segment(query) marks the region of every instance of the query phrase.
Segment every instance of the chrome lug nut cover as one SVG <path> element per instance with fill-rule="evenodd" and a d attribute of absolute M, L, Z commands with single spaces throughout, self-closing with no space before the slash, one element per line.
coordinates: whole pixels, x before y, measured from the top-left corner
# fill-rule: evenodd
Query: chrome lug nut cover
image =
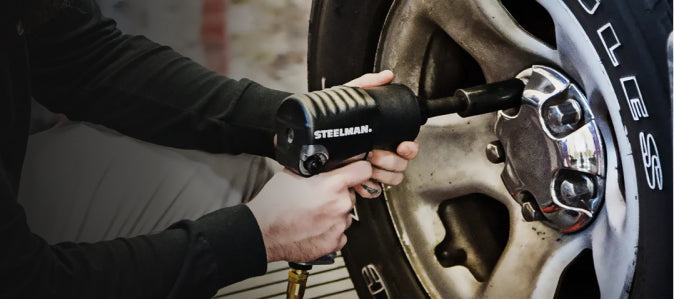
<path fill-rule="evenodd" d="M 603 200 L 605 173 L 605 157 L 600 133 L 587 99 L 577 86 L 559 72 L 549 67 L 535 65 L 516 76 L 526 83 L 523 95 L 523 102 L 516 114 L 500 111 L 495 126 L 495 132 L 503 147 L 505 165 L 501 178 L 511 194 L 528 194 L 531 199 L 529 203 L 515 198 L 522 205 L 524 217 L 531 218 L 539 210 L 544 223 L 563 232 L 574 232 L 586 227 L 596 215 Z"/>

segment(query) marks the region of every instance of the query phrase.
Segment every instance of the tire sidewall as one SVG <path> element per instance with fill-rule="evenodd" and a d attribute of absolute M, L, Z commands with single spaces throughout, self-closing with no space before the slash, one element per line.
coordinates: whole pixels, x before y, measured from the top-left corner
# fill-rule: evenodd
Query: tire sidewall
<path fill-rule="evenodd" d="M 672 290 L 672 116 L 671 87 L 667 59 L 667 39 L 672 30 L 671 13 L 671 3 L 663 1 L 625 1 L 618 3 L 603 3 L 594 0 L 582 1 L 569 1 L 565 3 L 579 21 L 598 54 L 618 99 L 623 128 L 615 128 L 616 134 L 624 133 L 630 143 L 637 177 L 624 177 L 624 181 L 635 180 L 638 192 L 637 198 L 625 200 L 639 200 L 639 237 L 634 280 L 628 292 L 632 298 L 672 298 Z M 613 33 L 619 44 L 616 48 L 616 40 L 610 40 Z M 625 93 L 631 95 L 629 100 Z"/>

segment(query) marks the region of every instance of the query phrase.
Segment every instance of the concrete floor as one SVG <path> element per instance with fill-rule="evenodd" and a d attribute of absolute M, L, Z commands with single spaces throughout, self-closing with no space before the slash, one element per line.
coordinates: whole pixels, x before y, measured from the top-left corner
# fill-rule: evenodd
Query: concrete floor
<path fill-rule="evenodd" d="M 144 35 L 156 42 L 170 46 L 184 55 L 208 67 L 232 78 L 248 78 L 269 87 L 292 92 L 307 91 L 306 61 L 308 24 L 311 2 L 302 0 L 201 0 L 195 1 L 173 0 L 98 0 L 104 14 L 116 20 L 120 28 L 126 33 Z M 268 274 L 232 285 L 219 291 L 215 298 L 284 298 L 288 266 L 284 261 L 269 264 Z M 334 265 L 315 267 L 309 280 L 306 298 L 357 298 L 341 256 Z M 210 26 L 206 33 L 203 29 L 204 25 Z M 210 9 L 204 10 L 205 3 Z"/>

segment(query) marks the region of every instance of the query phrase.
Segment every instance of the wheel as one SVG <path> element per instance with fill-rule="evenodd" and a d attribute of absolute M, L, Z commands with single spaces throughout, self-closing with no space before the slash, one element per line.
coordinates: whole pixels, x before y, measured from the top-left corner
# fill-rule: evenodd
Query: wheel
<path fill-rule="evenodd" d="M 419 156 L 407 168 L 405 181 L 375 200 L 359 200 L 355 209 L 357 219 L 347 233 L 349 242 L 342 251 L 359 297 L 396 298 L 527 298 L 672 298 L 672 127 L 671 81 L 667 55 L 672 27 L 672 1 L 626 1 L 607 3 L 598 0 L 480 1 L 459 0 L 439 1 L 408 0 L 402 1 L 315 0 L 312 8 L 309 49 L 309 89 L 337 85 L 372 70 L 393 69 L 396 82 L 406 84 L 420 96 L 430 98 L 451 95 L 458 88 L 516 77 L 528 82 L 520 109 L 462 119 L 456 115 L 433 118 L 422 128 L 418 139 L 421 148 Z"/>

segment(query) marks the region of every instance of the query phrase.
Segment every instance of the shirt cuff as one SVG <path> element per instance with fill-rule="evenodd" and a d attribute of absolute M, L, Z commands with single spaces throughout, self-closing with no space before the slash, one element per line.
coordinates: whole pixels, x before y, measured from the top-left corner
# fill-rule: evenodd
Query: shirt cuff
<path fill-rule="evenodd" d="M 255 217 L 246 205 L 239 205 L 229 208 L 221 209 L 206 215 L 195 221 L 196 228 L 202 233 L 213 249 L 219 269 L 219 276 L 223 278 L 223 284 L 228 285 L 250 277 L 265 274 L 267 269 L 267 260 L 263 237 Z"/>

